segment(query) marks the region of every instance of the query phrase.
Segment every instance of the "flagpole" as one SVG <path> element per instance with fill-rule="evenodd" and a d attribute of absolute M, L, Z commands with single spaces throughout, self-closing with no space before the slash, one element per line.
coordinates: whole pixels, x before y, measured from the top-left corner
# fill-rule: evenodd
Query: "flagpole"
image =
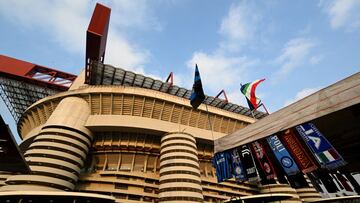
<path fill-rule="evenodd" d="M 261 107 L 262 105 L 263 107 L 268 115 L 269 115 L 269 113 L 267 109 L 264 104 L 265 103 L 261 103 Z"/>

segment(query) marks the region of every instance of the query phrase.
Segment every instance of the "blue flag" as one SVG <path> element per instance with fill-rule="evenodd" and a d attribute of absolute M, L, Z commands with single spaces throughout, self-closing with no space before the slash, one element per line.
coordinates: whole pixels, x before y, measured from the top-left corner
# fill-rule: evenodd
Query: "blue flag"
<path fill-rule="evenodd" d="M 197 64 L 196 63 L 195 72 L 194 82 L 193 86 L 192 93 L 190 97 L 190 101 L 191 105 L 194 109 L 197 109 L 200 104 L 205 100 L 205 97 L 204 92 L 202 86 L 200 75 Z"/>
<path fill-rule="evenodd" d="M 277 135 L 273 135 L 266 138 L 268 143 L 269 143 L 271 150 L 273 151 L 276 158 L 288 176 L 294 175 L 300 172 L 300 171 L 297 165 L 294 160 L 289 153 L 285 147 L 281 142 Z"/>
<path fill-rule="evenodd" d="M 345 161 L 343 159 L 333 146 L 330 143 L 319 131 L 312 123 L 307 123 L 296 126 L 296 129 L 306 143 L 307 145 L 315 156 L 319 164 L 328 169 L 333 169 L 340 166 L 345 165 Z"/>

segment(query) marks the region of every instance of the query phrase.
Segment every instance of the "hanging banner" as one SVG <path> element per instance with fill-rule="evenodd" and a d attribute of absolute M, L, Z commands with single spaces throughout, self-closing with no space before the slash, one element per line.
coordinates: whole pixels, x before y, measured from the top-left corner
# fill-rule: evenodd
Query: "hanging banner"
<path fill-rule="evenodd" d="M 311 155 L 306 152 L 301 143 L 291 129 L 287 129 L 282 135 L 281 138 L 286 147 L 294 158 L 297 164 L 303 173 L 307 173 L 315 170 L 318 168 L 312 159 Z"/>
<path fill-rule="evenodd" d="M 335 174 L 336 178 L 340 181 L 341 185 L 345 188 L 345 190 L 350 192 L 354 192 L 350 185 L 348 183 L 346 178 L 344 178 L 342 174 L 336 173 Z"/>
<path fill-rule="evenodd" d="M 299 133 L 316 158 L 316 159 L 321 166 L 330 170 L 338 167 L 341 166 L 345 165 L 345 162 L 338 152 L 336 150 L 330 143 L 319 131 L 312 123 L 306 123 L 296 126 L 297 133 L 298 132 Z"/>
<path fill-rule="evenodd" d="M 219 183 L 231 178 L 232 178 L 232 175 L 231 170 L 232 172 L 231 165 L 231 156 L 229 152 L 227 151 L 223 152 L 220 152 L 215 154 L 213 160 L 213 166 L 216 170 L 216 173 L 217 179 Z"/>
<path fill-rule="evenodd" d="M 289 153 L 282 143 L 279 139 L 277 135 L 273 135 L 266 138 L 268 143 L 276 158 L 288 176 L 294 175 L 298 173 L 300 173 L 300 171 L 297 165 L 294 160 Z"/>
<path fill-rule="evenodd" d="M 241 160 L 237 148 L 235 148 L 231 150 L 230 149 L 232 161 L 232 173 L 235 178 L 236 181 L 238 182 L 242 182 L 246 180 L 246 176 L 245 171 L 241 162 Z"/>
<path fill-rule="evenodd" d="M 265 176 L 267 180 L 271 180 L 275 178 L 276 174 L 274 169 L 265 151 L 264 146 L 259 142 L 261 141 L 256 141 L 250 144 L 254 153 Z"/>
<path fill-rule="evenodd" d="M 317 178 L 321 180 L 321 181 L 325 187 L 328 193 L 336 193 L 340 191 L 338 187 L 336 185 L 333 178 L 330 175 L 328 171 L 327 171 L 318 170 L 314 172 L 314 174 Z"/>
<path fill-rule="evenodd" d="M 246 172 L 246 177 L 247 177 L 249 182 L 255 182 L 260 181 L 254 161 L 250 150 L 247 145 L 242 145 L 240 148 L 241 159 L 243 164 L 243 166 Z"/>

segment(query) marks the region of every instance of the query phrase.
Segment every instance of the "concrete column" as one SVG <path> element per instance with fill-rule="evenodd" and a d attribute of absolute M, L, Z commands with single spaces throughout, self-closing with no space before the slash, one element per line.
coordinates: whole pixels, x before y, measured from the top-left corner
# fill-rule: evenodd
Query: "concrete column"
<path fill-rule="evenodd" d="M 199 163 L 198 158 L 196 142 L 195 138 L 191 135 L 183 132 L 177 132 L 173 133 L 169 133 L 163 136 L 161 140 L 160 161 L 160 179 L 159 194 L 160 202 L 181 202 L 185 203 L 196 202 L 203 202 L 202 188 L 201 184 Z"/>
<path fill-rule="evenodd" d="M 84 164 L 93 136 L 91 132 L 84 126 L 90 113 L 90 109 L 86 101 L 77 97 L 65 97 L 58 105 L 52 114 L 49 118 L 40 132 L 26 151 L 24 155 L 27 162 L 30 166 L 31 174 L 27 175 L 18 175 L 10 176 L 5 182 L 7 185 L 0 188 L 0 191 L 19 190 L 74 190 L 80 171 Z"/>

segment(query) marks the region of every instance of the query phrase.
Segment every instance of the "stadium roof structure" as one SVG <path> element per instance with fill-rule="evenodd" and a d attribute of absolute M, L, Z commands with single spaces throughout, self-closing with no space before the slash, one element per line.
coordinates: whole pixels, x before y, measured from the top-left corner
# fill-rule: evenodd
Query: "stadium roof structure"
<path fill-rule="evenodd" d="M 158 91 L 170 94 L 179 97 L 189 99 L 192 91 L 172 84 L 158 80 L 139 74 L 109 65 L 106 65 L 100 62 L 93 62 L 91 65 L 91 70 L 90 72 L 91 76 L 90 85 L 118 85 L 139 87 Z M 206 97 L 203 103 L 212 106 L 235 113 L 241 114 L 247 116 L 252 116 L 250 109 L 239 105 L 228 102 L 222 99 L 210 96 L 206 96 Z M 256 119 L 260 119 L 268 115 L 260 111 L 254 111 L 253 114 Z"/>
<path fill-rule="evenodd" d="M 41 66 L 9 57 L 0 55 L 0 94 L 15 120 L 18 121 L 25 110 L 31 105 L 40 99 L 69 89 L 77 76 L 71 74 Z M 111 10 L 107 7 L 97 3 L 87 31 L 85 66 L 85 83 L 91 85 L 119 85 L 132 86 L 156 90 L 183 98 L 189 99 L 192 91 L 169 83 L 158 80 L 108 65 L 103 64 L 105 54 L 110 15 Z M 251 112 L 249 108 L 244 107 L 228 102 L 227 99 L 223 100 L 216 97 L 206 96 L 204 104 L 247 116 L 254 116 L 257 120 L 264 117 L 268 114 L 258 111 Z"/>
<path fill-rule="evenodd" d="M 77 76 L 57 70 L 27 62 L 2 55 L 0 55 L 0 95 L 15 120 L 18 121 L 24 111 L 33 103 L 44 97 L 68 90 L 71 85 Z"/>

